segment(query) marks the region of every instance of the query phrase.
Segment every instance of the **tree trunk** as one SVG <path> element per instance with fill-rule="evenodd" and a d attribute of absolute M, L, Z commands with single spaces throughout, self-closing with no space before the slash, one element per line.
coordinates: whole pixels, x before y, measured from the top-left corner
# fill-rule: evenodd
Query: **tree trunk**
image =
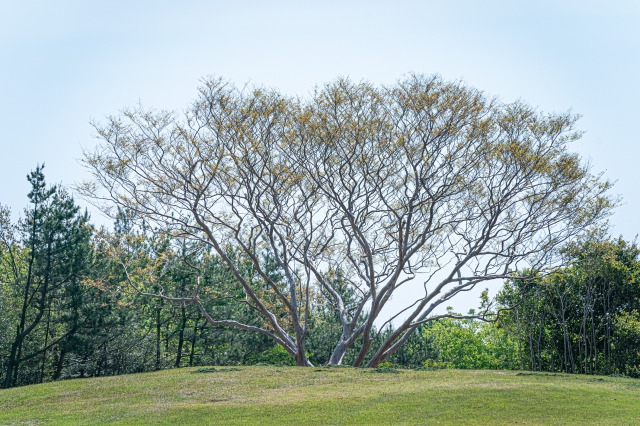
<path fill-rule="evenodd" d="M 5 377 L 3 385 L 3 388 L 8 388 L 15 384 L 13 382 L 14 373 L 14 369 L 17 370 L 16 359 L 17 361 L 17 349 L 20 344 L 20 331 L 18 327 L 17 332 L 16 340 L 12 343 L 10 355 L 7 364 L 7 368 Z"/>
<path fill-rule="evenodd" d="M 194 359 L 195 353 L 195 347 L 197 338 L 198 324 L 199 321 L 201 317 L 201 313 L 198 309 L 198 314 L 194 323 L 193 332 L 193 334 L 191 340 L 191 346 L 189 358 L 189 366 L 193 366 Z"/>
<path fill-rule="evenodd" d="M 44 347 L 46 348 L 48 344 L 49 333 L 50 329 L 51 313 L 51 298 L 49 301 L 48 308 L 46 324 L 45 331 L 45 338 Z M 43 382 L 45 365 L 46 363 L 47 350 L 45 349 L 43 352 L 42 356 L 39 381 L 41 383 Z"/>
<path fill-rule="evenodd" d="M 160 306 L 156 310 L 156 356 L 155 369 L 160 371 L 161 363 L 161 333 L 160 310 Z"/>
<path fill-rule="evenodd" d="M 57 380 L 60 378 L 64 363 L 64 359 L 67 351 L 66 352 L 65 346 L 67 345 L 63 345 L 62 349 L 61 349 L 55 372 L 53 378 L 53 380 Z"/>
<path fill-rule="evenodd" d="M 341 365 L 345 354 L 348 348 L 347 343 L 346 336 L 343 335 L 338 343 L 335 348 L 327 364 L 336 365 Z"/>
<path fill-rule="evenodd" d="M 184 332 L 186 324 L 186 310 L 183 302 L 181 309 L 181 324 L 179 332 L 178 341 L 178 345 L 176 358 L 175 365 L 174 363 L 175 368 L 179 368 L 181 362 L 183 345 L 184 341 Z"/>

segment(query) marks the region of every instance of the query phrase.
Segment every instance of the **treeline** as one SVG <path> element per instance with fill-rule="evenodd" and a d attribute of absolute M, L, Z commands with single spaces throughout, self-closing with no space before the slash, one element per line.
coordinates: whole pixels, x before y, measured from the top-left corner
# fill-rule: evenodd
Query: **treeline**
<path fill-rule="evenodd" d="M 62 186 L 47 187 L 41 166 L 28 176 L 33 189 L 28 195 L 30 203 L 19 223 L 12 223 L 8 208 L 0 208 L 0 385 L 8 387 L 67 378 L 111 375 L 199 365 L 295 364 L 290 354 L 265 335 L 232 327 L 232 321 L 256 327 L 266 327 L 264 318 L 256 312 L 227 265 L 209 250 L 207 244 L 133 225 L 133 214 L 120 211 L 112 232 L 92 228 L 88 214 L 82 211 Z M 640 256 L 637 246 L 621 240 L 609 241 L 600 235 L 565 248 L 569 266 L 550 276 L 506 283 L 498 298 L 498 320 L 490 323 L 461 318 L 450 310 L 450 317 L 421 325 L 388 361 L 403 367 L 523 369 L 640 376 Z M 310 319 L 306 347 L 307 357 L 315 366 L 327 363 L 343 330 L 337 312 L 321 294 L 309 294 L 307 308 Z M 254 263 L 237 252 L 231 260 L 246 277 L 253 277 L 255 288 L 264 288 L 263 299 L 286 326 L 288 311 L 278 305 L 275 294 L 255 268 Z M 266 249 L 261 255 L 262 271 L 272 281 L 286 287 L 283 274 Z M 333 286 L 348 306 L 356 299 L 339 270 L 332 276 Z M 357 356 L 361 345 L 358 341 L 348 349 L 343 362 L 349 365 Z M 389 327 L 372 332 L 373 339 L 383 342 L 393 331 Z M 185 301 L 197 290 L 205 310 Z M 226 323 L 211 327 L 211 319 L 226 318 Z"/>
<path fill-rule="evenodd" d="M 638 247 L 621 239 L 608 241 L 601 236 L 567 246 L 565 253 L 570 262 L 569 266 L 545 278 L 523 281 L 508 282 L 499 297 L 504 306 L 516 306 L 503 316 L 500 324 L 517 337 L 520 367 L 533 370 L 561 371 L 571 373 L 602 374 L 620 373 L 640 378 L 640 268 Z"/>

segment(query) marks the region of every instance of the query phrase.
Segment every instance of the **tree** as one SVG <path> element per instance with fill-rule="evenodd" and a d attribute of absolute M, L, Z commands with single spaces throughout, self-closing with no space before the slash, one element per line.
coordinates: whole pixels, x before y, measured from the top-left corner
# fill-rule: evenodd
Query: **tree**
<path fill-rule="evenodd" d="M 300 365 L 310 365 L 305 349 L 313 294 L 323 294 L 337 315 L 341 331 L 328 362 L 340 365 L 347 350 L 358 342 L 358 353 L 353 364 L 375 366 L 393 354 L 421 324 L 438 318 L 437 307 L 484 281 L 510 278 L 523 267 L 535 274 L 558 266 L 557 248 L 609 214 L 614 202 L 607 194 L 610 184 L 567 150 L 567 145 L 581 136 L 573 127 L 577 118 L 570 114 L 543 115 L 522 102 L 503 104 L 474 89 L 434 77 L 412 75 L 392 86 L 380 87 L 339 79 L 318 89 L 310 99 L 289 99 L 272 90 L 238 89 L 219 79 L 205 80 L 198 97 L 182 119 L 174 113 L 133 110 L 95 126 L 100 141 L 95 150 L 85 152 L 84 162 L 95 178 L 78 189 L 108 213 L 119 207 L 135 212 L 140 219 L 163 228 L 170 236 L 198 240 L 210 245 L 241 285 L 248 304 L 266 320 L 260 327 L 207 316 L 195 290 L 189 297 L 162 296 L 169 301 L 196 303 L 211 325 L 226 325 L 261 333 L 284 347 Z M 415 299 L 400 312 L 388 312 L 388 302 L 399 289 L 409 287 Z M 259 257 L 268 250 L 283 273 L 283 287 L 266 273 Z M 383 316 L 403 319 L 380 344 L 374 323 Z M 330 278 L 340 269 L 354 298 L 347 304 Z M 253 263 L 252 276 L 240 270 L 230 256 L 230 250 L 239 252 Z M 256 276 L 268 286 L 268 292 L 256 289 Z M 275 308 L 286 311 L 285 318 L 274 313 Z"/>
<path fill-rule="evenodd" d="M 39 166 L 27 176 L 33 190 L 28 195 L 31 203 L 25 218 L 18 227 L 11 225 L 6 213 L 2 214 L 0 226 L 0 241 L 3 245 L 2 258 L 14 299 L 18 307 L 11 329 L 13 334 L 6 362 L 3 388 L 18 384 L 20 366 L 24 361 L 40 359 L 39 380 L 42 380 L 48 351 L 57 346 L 60 350 L 58 354 L 58 366 L 62 365 L 65 353 L 64 345 L 79 329 L 78 312 L 81 306 L 80 291 L 80 281 L 88 263 L 90 230 L 88 226 L 88 215 L 80 213 L 72 198 L 62 189 L 55 186 L 47 188 L 42 170 L 44 166 Z M 30 375 L 36 375 L 36 370 L 32 368 Z M 42 337 L 28 340 L 38 335 Z M 28 378 L 26 382 L 36 381 Z"/>

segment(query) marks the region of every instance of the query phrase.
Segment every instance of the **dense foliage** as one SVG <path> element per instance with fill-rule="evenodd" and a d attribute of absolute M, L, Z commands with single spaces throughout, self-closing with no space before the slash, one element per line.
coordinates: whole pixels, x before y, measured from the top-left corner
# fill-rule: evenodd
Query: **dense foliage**
<path fill-rule="evenodd" d="M 503 316 L 502 322 L 518 339 L 521 368 L 595 374 L 621 373 L 627 375 L 640 376 L 640 347 L 637 332 L 640 328 L 640 252 L 635 243 L 631 244 L 621 239 L 610 241 L 597 234 L 588 239 L 568 246 L 564 251 L 569 260 L 569 266 L 545 278 L 510 281 L 499 296 L 502 303 L 517 306 Z"/>

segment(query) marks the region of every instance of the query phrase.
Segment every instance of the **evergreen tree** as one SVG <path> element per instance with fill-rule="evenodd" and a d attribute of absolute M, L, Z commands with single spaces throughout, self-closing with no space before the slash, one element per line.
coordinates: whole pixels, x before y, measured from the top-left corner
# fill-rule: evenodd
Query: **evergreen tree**
<path fill-rule="evenodd" d="M 18 302 L 18 315 L 12 328 L 15 332 L 11 340 L 2 386 L 6 387 L 43 380 L 47 362 L 47 356 L 53 348 L 57 348 L 57 370 L 58 374 L 72 338 L 79 329 L 79 313 L 82 303 L 80 284 L 88 263 L 90 230 L 88 226 L 88 213 L 82 214 L 72 198 L 61 188 L 55 186 L 47 187 L 42 170 L 44 166 L 39 166 L 27 176 L 32 188 L 28 195 L 30 204 L 20 225 L 11 229 L 5 224 L 3 244 L 5 253 L 4 260 L 9 263 L 11 289 Z M 21 370 L 22 363 L 28 363 L 28 368 Z M 9 245 L 9 241 L 20 242 Z"/>

